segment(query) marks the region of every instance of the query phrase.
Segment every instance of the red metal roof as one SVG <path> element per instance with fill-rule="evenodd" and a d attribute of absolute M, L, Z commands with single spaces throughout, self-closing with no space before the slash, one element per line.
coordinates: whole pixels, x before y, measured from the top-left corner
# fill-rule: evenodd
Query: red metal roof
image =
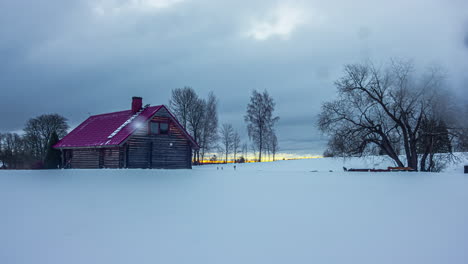
<path fill-rule="evenodd" d="M 57 148 L 68 148 L 91 147 L 100 147 L 119 146 L 140 127 L 151 118 L 162 108 L 167 108 L 163 105 L 162 105 L 143 108 L 141 111 L 134 115 L 131 110 L 110 113 L 91 116 L 68 134 L 55 145 L 52 147 Z M 198 148 L 198 144 L 193 139 L 171 114 L 171 115 L 175 122 L 181 129 L 192 143 L 194 147 Z"/>

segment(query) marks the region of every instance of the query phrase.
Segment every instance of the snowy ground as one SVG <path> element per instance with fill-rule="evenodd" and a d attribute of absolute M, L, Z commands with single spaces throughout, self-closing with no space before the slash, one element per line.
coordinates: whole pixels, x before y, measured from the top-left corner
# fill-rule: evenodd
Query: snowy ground
<path fill-rule="evenodd" d="M 321 159 L 238 165 L 236 172 L 230 164 L 217 171 L 216 166 L 207 166 L 190 170 L 71 170 L 49 171 L 0 171 L 0 263 L 45 263 L 49 264 L 96 263 L 231 263 L 235 264 L 244 263 L 412 263 L 468 263 L 468 175 L 463 174 L 462 164 L 452 167 L 444 173 L 369 173 L 343 172 L 341 167 L 385 167 L 393 164 L 385 164 L 376 158 L 364 160 Z"/>

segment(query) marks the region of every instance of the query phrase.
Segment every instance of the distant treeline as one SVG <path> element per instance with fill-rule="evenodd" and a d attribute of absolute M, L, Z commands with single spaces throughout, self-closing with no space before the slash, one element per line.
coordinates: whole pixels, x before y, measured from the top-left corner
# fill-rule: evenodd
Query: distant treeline
<path fill-rule="evenodd" d="M 51 148 L 58 140 L 66 135 L 69 127 L 67 123 L 67 119 L 57 114 L 47 114 L 30 119 L 25 126 L 22 134 L 14 133 L 8 133 L 0 134 L 0 167 L 11 169 L 32 169 L 55 168 L 60 167 L 61 158 L 60 157 L 60 151 Z"/>

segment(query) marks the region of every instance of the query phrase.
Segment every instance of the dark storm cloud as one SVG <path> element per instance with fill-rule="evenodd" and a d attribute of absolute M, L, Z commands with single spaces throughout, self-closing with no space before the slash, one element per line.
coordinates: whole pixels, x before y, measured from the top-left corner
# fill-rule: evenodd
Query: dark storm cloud
<path fill-rule="evenodd" d="M 203 96 L 214 90 L 220 101 L 220 123 L 232 123 L 246 137 L 243 116 L 251 91 L 267 89 L 277 102 L 277 113 L 281 118 L 277 128 L 281 146 L 284 151 L 312 154 L 321 153 L 325 139 L 314 127 L 314 121 L 322 102 L 332 99 L 335 94 L 333 83 L 340 75 L 344 64 L 357 62 L 367 59 L 384 60 L 394 56 L 411 57 L 421 66 L 435 62 L 447 67 L 455 87 L 461 86 L 467 67 L 466 37 L 467 1 L 395 1 L 388 3 L 367 0 L 353 1 L 250 1 L 243 5 L 238 1 L 140 0 L 0 1 L 0 72 L 2 131 L 20 130 L 28 118 L 44 113 L 58 112 L 68 117 L 72 125 L 76 125 L 89 115 L 128 108 L 130 97 L 134 95 L 144 96 L 144 102 L 154 104 L 167 103 L 171 89 L 190 85 Z M 464 45 L 460 45 L 460 32 L 463 32 Z"/>

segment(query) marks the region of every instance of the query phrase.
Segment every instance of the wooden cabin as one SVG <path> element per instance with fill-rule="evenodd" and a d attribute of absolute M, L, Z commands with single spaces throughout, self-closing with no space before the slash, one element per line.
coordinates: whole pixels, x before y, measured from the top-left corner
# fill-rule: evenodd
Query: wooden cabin
<path fill-rule="evenodd" d="M 133 97 L 131 110 L 110 113 L 91 116 L 58 142 L 54 147 L 62 151 L 62 159 L 65 168 L 84 168 L 88 169 L 105 168 L 150 168 L 173 169 L 190 169 L 192 164 L 192 150 L 200 148 L 165 105 L 151 106 L 147 105 L 142 107 L 142 97 Z"/>

